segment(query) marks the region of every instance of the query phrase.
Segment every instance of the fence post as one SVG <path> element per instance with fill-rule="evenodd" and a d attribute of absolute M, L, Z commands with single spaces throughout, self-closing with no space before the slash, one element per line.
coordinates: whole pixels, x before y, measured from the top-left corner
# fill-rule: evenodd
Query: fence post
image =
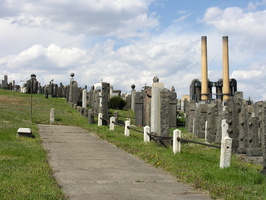
<path fill-rule="evenodd" d="M 220 165 L 220 168 L 225 168 L 230 167 L 231 156 L 232 144 L 232 139 L 230 137 L 226 136 L 223 139 L 222 137 L 221 146 Z"/>
<path fill-rule="evenodd" d="M 150 127 L 149 126 L 145 126 L 144 129 L 144 142 L 150 142 L 150 136 L 147 134 L 150 133 Z"/>
<path fill-rule="evenodd" d="M 110 130 L 114 130 L 114 123 L 112 122 L 115 122 L 115 117 L 110 117 Z"/>
<path fill-rule="evenodd" d="M 193 118 L 193 125 L 192 132 L 195 136 L 195 118 Z"/>
<path fill-rule="evenodd" d="M 54 108 L 51 108 L 50 111 L 50 123 L 53 123 L 55 121 Z"/>
<path fill-rule="evenodd" d="M 178 151 L 179 154 L 181 151 L 181 141 L 176 139 L 179 138 L 177 137 L 181 138 L 181 131 L 177 129 L 173 131 L 173 152 L 175 155 Z"/>
<path fill-rule="evenodd" d="M 222 122 L 221 126 L 222 130 L 222 138 L 221 136 L 222 139 L 227 136 L 228 137 L 229 137 L 228 132 L 227 134 L 228 126 L 228 122 L 227 124 L 226 119 L 223 119 Z"/>
<path fill-rule="evenodd" d="M 102 113 L 98 113 L 98 126 L 102 126 L 102 120 L 103 114 Z"/>
<path fill-rule="evenodd" d="M 127 128 L 130 127 L 130 121 L 128 120 L 126 121 L 125 122 L 125 128 L 124 135 L 126 136 L 130 136 L 130 130 Z"/>
<path fill-rule="evenodd" d="M 208 132 L 208 127 L 207 129 L 208 125 L 208 121 L 205 121 L 205 142 L 207 142 Z"/>

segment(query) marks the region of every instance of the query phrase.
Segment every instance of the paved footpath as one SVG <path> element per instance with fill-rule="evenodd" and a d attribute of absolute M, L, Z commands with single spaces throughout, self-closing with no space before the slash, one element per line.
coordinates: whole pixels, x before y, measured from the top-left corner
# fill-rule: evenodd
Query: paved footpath
<path fill-rule="evenodd" d="M 166 173 L 162 170 L 154 167 L 137 158 L 89 133 L 85 130 L 78 127 L 68 126 L 46 125 L 38 125 L 41 138 L 42 138 L 44 147 L 48 153 L 50 165 L 54 172 L 55 177 L 66 195 L 72 200 L 158 200 L 205 200 L 209 199 L 199 192 L 194 190 L 188 186 L 178 182 L 175 178 Z"/>

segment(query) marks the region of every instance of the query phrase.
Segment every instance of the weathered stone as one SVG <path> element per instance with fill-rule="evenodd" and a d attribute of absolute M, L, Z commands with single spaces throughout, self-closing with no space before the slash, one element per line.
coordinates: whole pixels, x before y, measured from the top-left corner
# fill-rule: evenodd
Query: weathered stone
<path fill-rule="evenodd" d="M 170 99 L 169 100 L 169 126 L 172 127 L 176 127 L 177 125 L 177 95 L 174 88 L 172 86 L 172 90 L 169 95 Z"/>
<path fill-rule="evenodd" d="M 198 109 L 196 111 L 195 116 L 196 118 L 194 126 L 195 126 L 195 132 L 194 134 L 198 136 L 200 138 L 205 138 L 205 124 L 207 117 L 207 106 L 203 101 L 201 104 L 200 102 Z"/>
<path fill-rule="evenodd" d="M 137 126 L 143 126 L 143 96 L 142 92 L 136 92 L 135 97 L 135 122 Z"/>
<path fill-rule="evenodd" d="M 90 124 L 94 124 L 95 123 L 94 116 L 92 109 L 89 109 L 88 112 L 88 123 Z"/>
<path fill-rule="evenodd" d="M 160 93 L 164 88 L 164 87 L 163 83 L 155 82 L 152 85 L 152 91 L 151 108 L 151 131 L 159 136 L 161 136 L 161 114 Z"/>
<path fill-rule="evenodd" d="M 31 129 L 29 128 L 19 128 L 17 131 L 17 136 L 31 137 L 34 138 L 35 137 L 32 133 Z"/>
<path fill-rule="evenodd" d="M 252 156 L 261 156 L 262 154 L 261 148 L 260 147 L 260 143 L 258 135 L 258 117 L 250 117 L 248 121 L 248 140 L 247 151 L 247 155 Z"/>
<path fill-rule="evenodd" d="M 260 123 L 262 133 L 261 136 L 261 143 L 262 147 L 263 159 L 262 166 L 263 164 L 263 171 L 262 169 L 261 173 L 266 174 L 266 101 L 262 102 L 260 102 L 260 112 L 262 120 L 261 125 Z"/>
<path fill-rule="evenodd" d="M 206 137 L 206 141 L 210 143 L 215 141 L 217 129 L 216 125 L 217 119 L 217 105 L 215 104 L 207 104 L 207 114 L 206 119 L 207 123 L 207 127 L 205 127 L 205 128 L 207 132 Z"/>
<path fill-rule="evenodd" d="M 246 154 L 247 152 L 249 132 L 249 123 L 248 121 L 249 119 L 252 115 L 254 111 L 253 107 L 249 105 L 243 105 L 243 106 L 240 113 L 239 114 L 239 140 L 238 153 L 242 154 Z"/>
<path fill-rule="evenodd" d="M 146 86 L 145 89 L 142 94 L 143 94 L 143 125 L 146 126 L 150 126 L 151 114 L 151 103 L 152 91 L 151 87 Z"/>
<path fill-rule="evenodd" d="M 169 104 L 170 98 L 170 91 L 166 89 L 164 89 L 160 91 L 160 130 L 160 136 L 169 136 L 170 121 L 169 120 L 170 114 L 169 110 L 170 106 Z"/>
<path fill-rule="evenodd" d="M 134 84 L 130 87 L 132 88 L 131 93 L 131 108 L 135 113 L 135 98 L 136 94 L 135 85 Z"/>

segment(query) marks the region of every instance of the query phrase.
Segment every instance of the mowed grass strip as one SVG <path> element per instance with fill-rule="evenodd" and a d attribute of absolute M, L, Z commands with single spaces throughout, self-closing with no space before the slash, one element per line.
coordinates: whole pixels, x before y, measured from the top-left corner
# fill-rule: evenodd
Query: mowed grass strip
<path fill-rule="evenodd" d="M 41 144 L 36 123 L 49 123 L 49 114 L 51 108 L 55 108 L 55 120 L 54 124 L 79 126 L 88 130 L 96 134 L 101 138 L 108 141 L 153 165 L 164 169 L 174 176 L 180 181 L 189 184 L 195 188 L 206 192 L 214 199 L 266 199 L 266 177 L 258 172 L 262 169 L 262 165 L 255 165 L 251 163 L 243 163 L 234 156 L 232 158 L 231 168 L 221 169 L 219 167 L 220 150 L 218 149 L 187 143 L 182 144 L 182 152 L 178 154 L 174 155 L 170 146 L 166 148 L 152 142 L 144 144 L 142 134 L 131 130 L 130 137 L 124 137 L 124 127 L 120 126 L 115 126 L 115 131 L 110 131 L 108 126 L 97 127 L 97 124 L 91 125 L 87 123 L 88 120 L 82 116 L 61 98 L 51 98 L 45 99 L 43 95 L 33 95 L 33 123 L 30 122 L 30 95 L 7 91 L 0 90 L 0 168 L 1 166 L 0 179 L 1 183 L 0 188 L 0 199 L 64 199 L 64 196 L 56 182 L 53 178 L 52 173 L 48 165 L 46 156 Z M 19 127 L 27 127 L 32 128 L 36 138 L 16 138 L 16 132 Z M 190 138 L 197 141 L 196 136 L 186 133 L 186 129 L 182 129 L 183 137 Z M 132 117 L 133 113 L 123 111 L 120 115 Z M 6 101 L 6 97 L 12 99 L 12 101 Z M 136 128 L 143 130 L 140 126 Z"/>

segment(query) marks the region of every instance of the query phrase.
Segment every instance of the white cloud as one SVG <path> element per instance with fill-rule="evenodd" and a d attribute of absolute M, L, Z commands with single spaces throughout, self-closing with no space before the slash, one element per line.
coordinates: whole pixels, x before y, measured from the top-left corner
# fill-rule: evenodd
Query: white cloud
<path fill-rule="evenodd" d="M 148 7 L 151 1 L 147 0 L 122 0 L 89 0 L 91 1 L 83 0 L 73 1 L 69 0 L 55 1 L 36 1 L 22 0 L 22 2 L 19 1 L 6 3 L 1 6 L 5 7 L 8 10 L 6 19 L 11 23 L 24 27 L 39 27 L 45 29 L 52 29 L 73 34 L 78 34 L 82 33 L 86 35 L 92 35 L 115 36 L 119 38 L 137 37 L 142 36 L 145 32 L 158 26 L 158 20 L 153 16 L 149 16 L 147 13 Z"/>
<path fill-rule="evenodd" d="M 245 48 L 251 47 L 257 49 L 265 48 L 264 47 L 266 44 L 265 31 L 266 33 L 266 10 L 258 11 L 250 12 L 252 11 L 245 11 L 244 9 L 237 7 L 230 7 L 223 10 L 217 7 L 213 7 L 207 9 L 205 14 L 203 20 L 206 24 L 210 25 L 220 32 L 225 35 L 233 35 L 238 42 L 239 40 L 238 44 Z"/>

